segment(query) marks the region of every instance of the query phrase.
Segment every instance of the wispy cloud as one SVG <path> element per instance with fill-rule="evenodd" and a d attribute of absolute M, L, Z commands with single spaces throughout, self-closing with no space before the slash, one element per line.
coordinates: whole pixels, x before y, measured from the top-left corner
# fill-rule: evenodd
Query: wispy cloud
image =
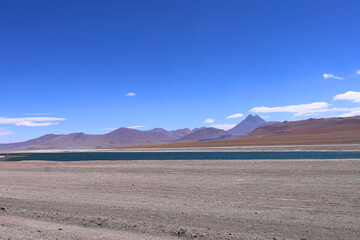
<path fill-rule="evenodd" d="M 16 122 L 15 125 L 18 126 L 25 126 L 32 127 L 41 126 L 45 126 L 58 125 L 58 122 L 37 122 L 29 121 L 25 120 L 27 121 Z"/>
<path fill-rule="evenodd" d="M 347 100 L 352 101 L 358 103 L 356 102 L 360 102 L 360 92 L 350 91 L 347 92 L 342 94 L 338 94 L 333 97 L 333 100 Z"/>
<path fill-rule="evenodd" d="M 146 126 L 142 126 L 141 125 L 137 126 L 130 126 L 126 128 L 134 129 L 143 128 Z"/>
<path fill-rule="evenodd" d="M 212 127 L 220 129 L 225 130 L 225 131 L 230 129 L 236 126 L 236 124 L 216 124 L 209 126 Z"/>
<path fill-rule="evenodd" d="M 9 124 L 19 126 L 30 126 L 28 127 L 44 126 L 57 125 L 59 121 L 64 121 L 67 119 L 63 118 L 43 117 L 37 117 L 17 118 L 12 118 L 0 117 L 0 124 L 3 125 Z"/>
<path fill-rule="evenodd" d="M 255 107 L 249 111 L 256 113 L 274 113 L 281 112 L 294 113 L 294 116 L 300 116 L 310 114 L 316 114 L 321 112 L 325 112 L 329 111 L 328 107 L 331 105 L 325 102 L 313 102 L 315 103 L 306 104 L 292 105 L 277 107 L 267 107 L 263 106 L 259 107 Z"/>
<path fill-rule="evenodd" d="M 0 136 L 8 135 L 12 135 L 13 133 L 13 132 L 4 128 L 0 128 Z"/>
<path fill-rule="evenodd" d="M 356 116 L 360 115 L 360 108 L 352 108 L 354 109 L 349 109 L 349 112 L 339 115 L 338 117 L 347 117 Z"/>
<path fill-rule="evenodd" d="M 331 104 L 324 102 L 314 102 L 314 103 L 294 105 L 283 106 L 277 107 L 265 107 L 267 106 L 255 107 L 249 111 L 251 112 L 262 113 L 277 113 L 281 112 L 288 113 L 292 113 L 296 116 L 309 116 L 320 115 L 326 113 L 330 113 L 337 114 L 343 112 L 339 117 L 344 117 L 355 116 L 360 115 L 360 107 L 344 107 L 346 108 L 331 107 L 330 108 Z M 355 103 L 360 103 L 360 92 L 353 91 L 349 91 L 344 93 L 333 96 L 332 100 L 346 100 L 351 101 Z M 261 117 L 265 118 L 264 116 Z"/>
<path fill-rule="evenodd" d="M 325 79 L 331 78 L 341 80 L 343 79 L 343 77 L 332 75 L 334 74 L 328 73 L 324 73 L 323 76 Z"/>
<path fill-rule="evenodd" d="M 206 118 L 208 119 L 205 119 L 203 123 L 214 123 L 215 121 L 215 120 L 211 118 Z"/>
<path fill-rule="evenodd" d="M 254 108 L 249 111 L 252 111 L 272 113 L 281 112 L 294 113 L 294 116 L 312 116 L 319 115 L 325 113 L 333 113 L 346 112 L 338 116 L 343 117 L 360 115 L 359 110 L 360 112 L 360 107 L 350 108 L 340 108 L 332 107 L 334 108 L 329 108 L 330 104 L 325 103 L 327 104 L 320 105 L 322 104 L 311 104 L 293 105 L 281 107 L 271 107 L 273 108 L 264 107 Z M 267 118 L 263 116 L 262 116 L 262 118 Z"/>
<path fill-rule="evenodd" d="M 357 70 L 356 74 L 359 75 L 360 75 L 360 70 Z"/>
<path fill-rule="evenodd" d="M 244 116 L 242 113 L 237 113 L 226 117 L 227 119 L 240 118 Z"/>
<path fill-rule="evenodd" d="M 127 97 L 131 97 L 136 95 L 136 93 L 130 92 L 126 94 Z"/>

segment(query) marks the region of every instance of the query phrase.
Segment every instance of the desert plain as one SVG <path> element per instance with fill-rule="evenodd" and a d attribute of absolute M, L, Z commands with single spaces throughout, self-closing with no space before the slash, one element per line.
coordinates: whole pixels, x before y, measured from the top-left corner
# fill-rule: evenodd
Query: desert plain
<path fill-rule="evenodd" d="M 360 239 L 360 159 L 348 159 L 344 160 L 236 160 L 110 161 L 68 162 L 42 162 L 38 161 L 10 162 L 0 162 L 0 239 L 296 239 L 300 240 L 319 239 Z"/>

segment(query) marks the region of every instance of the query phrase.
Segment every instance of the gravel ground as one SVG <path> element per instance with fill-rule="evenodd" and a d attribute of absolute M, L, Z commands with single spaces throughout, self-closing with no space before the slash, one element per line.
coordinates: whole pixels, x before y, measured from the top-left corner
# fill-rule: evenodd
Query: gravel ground
<path fill-rule="evenodd" d="M 360 160 L 351 159 L 347 160 L 251 160 L 133 161 L 57 162 L 0 162 L 0 239 L 192 239 L 342 239 L 360 239 Z"/>

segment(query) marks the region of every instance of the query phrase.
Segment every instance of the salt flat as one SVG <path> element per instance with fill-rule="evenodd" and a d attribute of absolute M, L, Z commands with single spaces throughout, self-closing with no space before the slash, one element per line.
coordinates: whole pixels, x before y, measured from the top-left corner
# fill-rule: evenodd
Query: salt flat
<path fill-rule="evenodd" d="M 249 160 L 137 161 L 51 162 L 0 162 L 0 239 L 174 239 L 178 238 L 191 239 L 360 239 L 360 159 L 347 160 Z"/>

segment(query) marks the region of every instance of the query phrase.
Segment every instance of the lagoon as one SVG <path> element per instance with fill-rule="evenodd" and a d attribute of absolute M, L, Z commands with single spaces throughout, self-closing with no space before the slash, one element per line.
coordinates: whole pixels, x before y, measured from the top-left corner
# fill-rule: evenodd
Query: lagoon
<path fill-rule="evenodd" d="M 360 159 L 360 152 L 63 152 L 61 153 L 20 153 L 0 154 L 4 156 L 0 161 L 27 161 L 31 160 L 52 161 L 82 161 L 105 160 L 234 160 L 236 159 L 241 160 L 262 159 L 260 160 L 273 159 Z"/>

